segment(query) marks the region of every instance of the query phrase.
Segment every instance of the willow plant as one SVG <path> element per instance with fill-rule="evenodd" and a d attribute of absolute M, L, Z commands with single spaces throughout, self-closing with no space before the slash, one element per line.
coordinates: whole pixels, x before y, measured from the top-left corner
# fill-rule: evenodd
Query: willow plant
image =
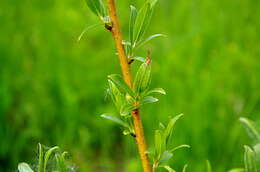
<path fill-rule="evenodd" d="M 167 126 L 160 124 L 160 129 L 155 131 L 154 148 L 152 152 L 148 152 L 139 109 L 144 105 L 148 103 L 153 103 L 158 101 L 158 99 L 154 97 L 154 94 L 166 94 L 166 92 L 161 88 L 150 89 L 151 75 L 151 67 L 152 61 L 149 52 L 146 58 L 140 57 L 136 54 L 136 50 L 154 38 L 164 36 L 163 34 L 156 34 L 145 37 L 145 34 L 150 22 L 157 0 L 146 0 L 143 5 L 139 10 L 131 4 L 130 9 L 128 40 L 123 39 L 116 11 L 116 5 L 114 0 L 107 0 L 106 4 L 103 0 L 86 0 L 86 2 L 91 11 L 96 15 L 107 30 L 112 33 L 117 52 L 117 54 L 121 68 L 122 76 L 117 74 L 112 74 L 108 76 L 108 92 L 118 111 L 118 115 L 102 114 L 101 117 L 111 120 L 119 124 L 123 127 L 123 134 L 132 136 L 135 138 L 144 172 L 154 172 L 159 168 L 163 168 L 171 172 L 175 171 L 166 163 L 173 155 L 173 152 L 179 148 L 190 147 L 187 145 L 183 145 L 173 148 L 170 145 L 170 139 L 175 122 L 182 116 L 182 114 L 175 117 L 170 120 Z M 131 65 L 136 61 L 140 61 L 141 63 L 133 79 L 132 80 Z M 80 36 L 80 38 L 90 28 L 97 25 L 87 27 Z M 183 171 L 185 171 L 187 165 L 185 165 Z"/>
<path fill-rule="evenodd" d="M 39 143 L 38 146 L 38 163 L 35 165 L 31 166 L 27 163 L 23 162 L 19 163 L 18 167 L 18 171 L 21 172 L 51 172 L 49 171 L 56 172 L 75 172 L 76 170 L 76 168 L 69 163 L 66 159 L 67 152 L 61 152 L 60 148 L 57 146 L 56 146 L 49 148 L 44 146 Z"/>
<path fill-rule="evenodd" d="M 260 172 L 260 126 L 256 123 L 246 118 L 242 117 L 241 119 L 240 117 L 240 122 L 241 122 L 248 133 L 248 135 L 252 138 L 253 142 L 253 144 L 252 146 L 244 145 L 244 167 L 242 168 L 238 168 L 230 170 L 229 172 Z"/>

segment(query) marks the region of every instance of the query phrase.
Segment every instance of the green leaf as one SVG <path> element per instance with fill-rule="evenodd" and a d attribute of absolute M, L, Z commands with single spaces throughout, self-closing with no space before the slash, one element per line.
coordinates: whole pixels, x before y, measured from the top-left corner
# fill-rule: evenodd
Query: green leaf
<path fill-rule="evenodd" d="M 240 120 L 240 122 L 244 125 L 247 130 L 249 134 L 255 141 L 259 143 L 260 141 L 260 130 L 256 124 L 252 121 L 246 118 L 241 117 L 239 120 Z"/>
<path fill-rule="evenodd" d="M 182 172 L 186 172 L 187 170 L 188 164 L 185 164 L 183 168 Z"/>
<path fill-rule="evenodd" d="M 254 144 L 253 150 L 254 148 L 255 156 L 256 163 L 257 165 L 257 169 L 260 170 L 260 143 L 259 143 L 255 145 Z"/>
<path fill-rule="evenodd" d="M 241 168 L 234 168 L 236 169 L 232 169 L 227 172 L 245 172 L 245 169 Z"/>
<path fill-rule="evenodd" d="M 169 172 L 177 172 L 169 166 L 163 166 L 163 168 L 164 168 Z"/>
<path fill-rule="evenodd" d="M 98 16 L 99 16 L 98 10 L 97 9 L 95 3 L 93 3 L 93 0 L 86 0 L 86 2 L 91 11 Z"/>
<path fill-rule="evenodd" d="M 133 87 L 136 93 L 140 95 L 140 94 L 148 89 L 150 84 L 151 78 L 151 59 L 149 58 L 147 58 L 145 62 L 146 63 L 141 64 L 136 74 L 134 82 Z"/>
<path fill-rule="evenodd" d="M 244 147 L 245 151 L 244 155 L 245 171 L 246 172 L 257 172 L 256 162 L 255 155 L 254 151 L 248 146 L 245 145 Z"/>
<path fill-rule="evenodd" d="M 158 99 L 151 96 L 147 96 L 145 97 L 141 100 L 141 104 L 142 104 L 145 105 L 143 104 L 153 103 L 159 101 Z"/>
<path fill-rule="evenodd" d="M 162 135 L 160 130 L 156 130 L 155 133 L 154 139 L 155 147 L 155 155 L 157 158 L 158 159 L 159 159 L 161 155 L 162 141 Z"/>
<path fill-rule="evenodd" d="M 109 87 L 108 91 L 109 89 L 109 94 L 113 102 L 119 111 L 120 109 L 121 111 L 122 105 L 123 107 L 126 102 L 124 96 L 119 90 L 116 86 L 112 81 L 108 80 Z"/>
<path fill-rule="evenodd" d="M 159 162 L 161 164 L 167 161 L 174 156 L 173 155 L 172 153 L 168 151 L 164 151 Z"/>
<path fill-rule="evenodd" d="M 122 43 L 124 46 L 125 52 L 127 56 L 128 59 L 130 59 L 131 55 L 130 54 L 132 50 L 132 47 L 130 42 L 125 40 L 123 40 Z"/>
<path fill-rule="evenodd" d="M 65 154 L 68 152 L 64 152 L 61 154 L 55 154 L 56 164 L 57 162 L 57 167 L 59 172 L 66 172 L 67 170 L 65 159 Z"/>
<path fill-rule="evenodd" d="M 150 5 L 151 3 L 151 8 L 153 8 L 158 1 L 159 0 L 149 0 Z"/>
<path fill-rule="evenodd" d="M 132 90 L 125 82 L 121 76 L 116 74 L 111 74 L 113 75 L 109 75 L 108 78 L 111 82 L 112 81 L 121 93 L 125 93 L 125 94 L 127 93 L 134 98 L 135 96 L 134 92 Z"/>
<path fill-rule="evenodd" d="M 176 122 L 179 118 L 183 116 L 183 114 L 179 114 L 181 115 L 178 115 L 171 119 L 167 126 L 166 131 L 165 129 L 165 134 L 166 146 L 172 133 L 173 128 Z"/>
<path fill-rule="evenodd" d="M 159 126 L 159 128 L 162 130 L 166 129 L 165 128 L 164 123 L 163 125 L 160 121 Z"/>
<path fill-rule="evenodd" d="M 145 58 L 143 57 L 135 56 L 137 57 L 133 57 L 133 59 L 144 63 L 145 62 Z"/>
<path fill-rule="evenodd" d="M 126 102 L 131 105 L 135 103 L 135 99 L 127 93 L 126 92 L 125 98 Z"/>
<path fill-rule="evenodd" d="M 140 10 L 138 13 L 138 14 L 135 25 L 135 33 L 134 35 L 135 39 L 135 43 L 139 42 L 140 38 L 141 39 L 145 32 L 150 22 L 152 14 L 151 4 L 149 3 L 145 3 L 145 4 Z"/>
<path fill-rule="evenodd" d="M 85 33 L 91 29 L 101 25 L 103 24 L 93 24 L 95 25 L 88 26 L 83 30 L 77 40 L 79 42 L 82 38 Z"/>
<path fill-rule="evenodd" d="M 155 88 L 153 89 L 148 91 L 146 95 L 149 95 L 153 93 L 157 93 L 161 94 L 166 95 L 166 93 L 164 89 L 160 88 Z"/>
<path fill-rule="evenodd" d="M 98 16 L 103 19 L 106 15 L 106 10 L 105 8 L 102 0 L 86 0 L 86 2 L 91 11 Z"/>
<path fill-rule="evenodd" d="M 120 119 L 114 116 L 106 114 L 102 114 L 101 117 L 107 119 L 108 119 L 124 127 L 128 128 L 128 124 L 123 121 Z"/>
<path fill-rule="evenodd" d="M 60 149 L 58 148 L 60 147 L 56 146 L 51 148 L 45 153 L 44 160 L 44 162 L 43 171 L 46 172 L 46 169 L 48 161 L 51 155 L 55 150 Z"/>
<path fill-rule="evenodd" d="M 153 35 L 152 35 L 138 42 L 137 47 L 138 48 L 144 45 L 151 40 L 158 37 L 166 37 L 166 35 L 162 34 L 155 34 Z"/>
<path fill-rule="evenodd" d="M 43 151 L 42 146 L 39 142 L 38 147 L 38 151 L 39 155 L 38 160 L 38 172 L 43 172 Z"/>
<path fill-rule="evenodd" d="M 135 7 L 131 5 L 130 8 L 131 10 L 129 24 L 129 33 L 130 43 L 133 48 L 134 45 L 134 27 L 136 20 L 137 15 L 137 11 Z"/>
<path fill-rule="evenodd" d="M 207 172 L 212 172 L 212 168 L 209 160 L 206 160 Z"/>
<path fill-rule="evenodd" d="M 27 163 L 21 162 L 23 163 L 19 163 L 18 166 L 18 171 L 21 172 L 33 172 L 33 171 Z"/>
<path fill-rule="evenodd" d="M 122 106 L 119 113 L 120 113 L 120 115 L 125 117 L 129 115 L 131 115 L 131 111 L 135 109 L 136 107 L 133 106 L 129 104 L 126 104 Z"/>
<path fill-rule="evenodd" d="M 183 144 L 183 145 L 178 146 L 170 150 L 170 152 L 173 152 L 179 149 L 184 148 L 190 148 L 190 146 L 188 145 Z"/>

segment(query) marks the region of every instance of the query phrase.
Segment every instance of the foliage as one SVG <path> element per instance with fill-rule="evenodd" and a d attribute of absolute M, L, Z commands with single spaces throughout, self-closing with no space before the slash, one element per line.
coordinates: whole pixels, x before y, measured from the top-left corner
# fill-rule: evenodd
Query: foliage
<path fill-rule="evenodd" d="M 129 40 L 127 41 L 123 41 L 122 43 L 125 47 L 125 51 L 129 61 L 135 60 L 144 61 L 144 57 L 135 56 L 135 51 L 139 48 L 144 45 L 151 40 L 158 37 L 165 37 L 165 35 L 163 34 L 154 34 L 149 36 L 145 38 L 143 38 L 148 27 L 150 23 L 154 8 L 157 2 L 157 0 L 146 0 L 143 6 L 139 11 L 132 5 L 130 5 L 130 9 L 129 28 L 128 33 L 129 31 Z M 112 25 L 108 15 L 107 14 L 107 9 L 103 3 L 103 0 L 86 0 L 88 6 L 94 14 L 96 14 L 101 20 L 105 25 L 106 28 L 108 29 L 112 27 Z M 96 25 L 92 25 L 92 26 L 87 27 L 82 33 L 79 38 L 79 40 L 80 40 L 83 34 L 93 26 L 97 26 Z"/>
<path fill-rule="evenodd" d="M 180 114 L 171 119 L 166 127 L 161 123 L 160 124 L 160 129 L 159 129 L 155 131 L 154 140 L 154 150 L 151 154 L 151 158 L 153 159 L 153 167 L 154 171 L 158 168 L 165 168 L 167 171 L 172 172 L 176 172 L 168 165 L 166 165 L 167 161 L 173 157 L 173 153 L 177 150 L 181 148 L 190 148 L 190 146 L 188 145 L 181 145 L 174 148 L 171 148 L 170 141 L 170 139 L 172 135 L 173 129 L 177 120 L 184 115 L 182 114 Z M 185 165 L 183 169 L 183 171 L 185 171 L 187 167 L 187 165 Z"/>
<path fill-rule="evenodd" d="M 105 79 L 109 73 L 116 73 L 119 69 L 113 54 L 114 46 L 109 43 L 110 35 L 102 30 L 101 25 L 90 31 L 79 43 L 75 40 L 85 26 L 97 23 L 96 17 L 89 12 L 84 0 L 77 1 L 67 0 L 44 1 L 40 0 L 24 1 L 18 0 L 0 1 L 0 18 L 2 22 L 0 30 L 0 171 L 8 171 L 16 169 L 18 160 L 31 160 L 34 154 L 29 145 L 36 145 L 38 141 L 48 145 L 58 145 L 71 151 L 73 161 L 80 166 L 79 171 L 88 172 L 98 169 L 108 172 L 113 172 L 122 167 L 127 171 L 140 171 L 139 164 L 134 149 L 135 145 L 128 142 L 131 138 L 115 135 L 121 130 L 112 123 L 102 120 L 95 115 L 105 112 L 111 112 L 115 115 L 113 105 L 103 100 Z M 158 40 L 144 45 L 144 49 L 152 49 L 152 79 L 151 88 L 162 86 L 167 92 L 167 97 L 159 97 L 160 101 L 152 106 L 148 105 L 143 108 L 143 116 L 148 142 L 152 142 L 154 134 L 153 129 L 158 125 L 158 121 L 166 121 L 169 114 L 185 114 L 174 136 L 176 144 L 186 143 L 192 146 L 192 153 L 184 152 L 176 152 L 173 167 L 180 172 L 184 162 L 188 159 L 192 160 L 187 171 L 203 172 L 205 168 L 205 159 L 210 159 L 214 166 L 214 172 L 224 172 L 242 162 L 243 144 L 248 143 L 248 138 L 243 133 L 237 123 L 237 117 L 247 113 L 249 118 L 259 120 L 260 113 L 259 106 L 260 65 L 259 60 L 259 33 L 260 4 L 257 0 L 179 1 L 160 0 L 156 5 L 153 19 L 150 24 L 150 28 L 146 32 L 146 36 L 160 32 L 168 36 L 162 41 Z M 127 18 L 130 4 L 140 10 L 144 1 L 117 0 L 120 14 L 120 25 L 124 27 L 122 31 L 124 38 L 128 38 L 128 22 Z M 136 54 L 145 58 L 147 50 L 137 49 Z M 118 166 L 117 159 L 121 159 L 125 163 Z M 118 151 L 123 152 L 124 156 L 118 156 Z"/>
<path fill-rule="evenodd" d="M 104 23 L 108 23 L 110 22 L 107 12 L 107 8 L 105 8 L 105 6 L 103 2 L 103 0 L 86 0 L 86 2 L 88 6 L 94 14 L 96 14 Z"/>
<path fill-rule="evenodd" d="M 244 169 L 241 168 L 237 169 L 233 169 L 228 172 L 259 172 L 260 170 L 260 128 L 257 124 L 250 120 L 246 118 L 240 118 L 240 122 L 243 124 L 247 131 L 249 136 L 251 136 L 254 142 L 254 144 L 252 148 L 249 146 L 245 145 L 244 148 L 245 152 L 244 153 Z"/>
<path fill-rule="evenodd" d="M 66 157 L 67 152 L 60 152 L 59 147 L 55 146 L 56 147 L 49 148 L 46 150 L 45 151 L 43 147 L 39 142 L 38 147 L 38 163 L 36 168 L 35 171 L 40 172 L 54 171 L 59 172 L 74 172 L 75 170 L 76 169 L 67 163 L 65 155 Z M 18 171 L 21 172 L 32 172 L 34 171 L 27 163 L 23 162 L 18 164 Z M 54 162 L 54 164 L 50 164 L 50 160 Z M 49 164 L 49 168 L 48 166 Z"/>
<path fill-rule="evenodd" d="M 163 34 L 157 34 L 151 35 L 146 38 L 143 38 L 148 27 L 150 23 L 154 8 L 157 2 L 157 0 L 147 0 L 143 6 L 139 11 L 135 7 L 131 5 L 130 7 L 131 13 L 130 11 L 129 27 L 129 31 L 128 29 L 129 35 L 129 41 L 127 41 L 123 42 L 125 46 L 126 53 L 129 60 L 134 59 L 136 59 L 135 54 L 136 49 L 137 49 L 142 46 L 146 43 L 154 38 L 164 36 Z"/>
<path fill-rule="evenodd" d="M 167 93 L 161 88 L 149 89 L 151 79 L 151 60 L 150 55 L 145 59 L 141 59 L 142 63 L 136 73 L 135 78 L 133 84 L 133 88 L 127 85 L 123 78 L 119 75 L 112 74 L 108 76 L 108 80 L 109 86 L 108 91 L 111 98 L 118 110 L 123 120 L 113 116 L 105 114 L 101 115 L 101 117 L 108 119 L 116 123 L 121 125 L 124 129 L 123 134 L 129 134 L 135 137 L 136 135 L 131 116 L 131 112 L 136 109 L 138 109 L 143 105 L 149 103 L 153 103 L 158 101 L 158 99 L 150 95 L 154 93 L 165 94 Z M 124 45 L 126 54 L 130 65 L 131 60 L 133 60 L 134 54 L 134 50 L 147 42 L 152 39 L 163 35 L 159 34 L 152 35 L 144 39 L 142 39 L 147 28 L 150 22 L 154 7 L 158 0 L 147 0 L 142 8 L 138 11 L 134 6 L 130 6 L 131 11 L 130 15 L 129 26 L 129 41 L 123 41 L 122 44 Z M 154 147 L 155 147 L 151 157 L 154 162 L 153 167 L 153 171 L 160 167 L 164 168 L 170 172 L 174 171 L 170 166 L 166 165 L 160 165 L 165 161 L 169 160 L 173 156 L 173 152 L 178 149 L 184 147 L 190 147 L 187 145 L 183 145 L 173 148 L 169 149 L 169 142 L 175 122 L 183 115 L 179 115 L 170 120 L 170 121 L 166 128 L 161 124 L 162 129 L 155 131 Z M 103 10 L 97 10 L 101 7 L 101 1 L 97 1 L 98 3 L 97 8 L 93 10 L 93 7 L 90 2 L 93 0 L 88 0 L 87 3 L 89 7 L 94 13 L 99 14 L 95 11 L 100 11 L 101 14 Z M 186 168 L 185 166 L 183 172 Z"/>
<path fill-rule="evenodd" d="M 148 56 L 145 61 L 140 66 L 137 72 L 135 77 L 133 89 L 130 88 L 124 81 L 120 75 L 113 74 L 108 76 L 108 86 L 109 84 L 108 92 L 113 102 L 117 108 L 120 115 L 122 119 L 120 119 L 115 116 L 110 115 L 106 114 L 102 114 L 101 117 L 111 120 L 124 127 L 124 134 L 128 134 L 135 135 L 133 125 L 131 118 L 131 111 L 135 109 L 139 108 L 143 105 L 149 103 L 153 103 L 159 100 L 151 95 L 156 93 L 161 94 L 167 94 L 162 88 L 158 88 L 152 89 L 149 88 L 151 79 L 151 60 Z"/>

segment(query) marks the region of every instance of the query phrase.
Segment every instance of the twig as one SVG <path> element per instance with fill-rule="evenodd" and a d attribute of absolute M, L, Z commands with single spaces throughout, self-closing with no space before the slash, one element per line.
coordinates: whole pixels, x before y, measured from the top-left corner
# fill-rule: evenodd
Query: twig
<path fill-rule="evenodd" d="M 112 28 L 109 30 L 111 31 L 114 38 L 117 51 L 120 64 L 123 75 L 124 80 L 132 89 L 132 82 L 130 68 L 128 62 L 128 60 L 125 53 L 124 48 L 122 44 L 122 38 L 119 25 L 118 19 L 116 13 L 116 9 L 114 0 L 108 0 L 108 5 L 110 18 L 112 23 Z M 132 111 L 132 115 L 136 137 L 135 137 L 143 167 L 144 171 L 145 172 L 152 172 L 152 169 L 149 162 L 147 154 L 146 155 L 147 148 L 144 135 L 141 118 L 140 119 L 140 114 L 139 109 L 136 109 Z"/>

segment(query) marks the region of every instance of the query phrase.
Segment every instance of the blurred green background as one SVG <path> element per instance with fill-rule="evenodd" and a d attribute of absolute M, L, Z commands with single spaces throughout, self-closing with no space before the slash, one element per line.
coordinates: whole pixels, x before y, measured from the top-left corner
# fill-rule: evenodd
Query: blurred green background
<path fill-rule="evenodd" d="M 0 2 L 0 171 L 6 172 L 15 170 L 19 161 L 35 162 L 38 141 L 47 146 L 59 145 L 63 150 L 70 152 L 72 161 L 77 165 L 80 172 L 113 172 L 117 171 L 133 172 L 142 171 L 135 144 L 131 137 L 121 135 L 119 126 L 98 117 L 105 112 L 116 112 L 111 102 L 105 99 L 106 79 L 107 74 L 120 73 L 112 37 L 102 26 L 89 31 L 79 43 L 77 38 L 85 27 L 97 23 L 97 18 L 90 11 L 83 0 L 5 0 Z M 186 116 L 177 123 L 174 133 L 173 145 L 186 143 L 193 147 L 189 150 L 181 150 L 176 153 L 171 166 L 178 170 L 186 163 L 189 163 L 189 171 L 198 172 L 205 171 L 205 160 L 209 158 L 215 172 L 223 172 L 234 167 L 243 167 L 243 144 L 249 144 L 250 140 L 238 121 L 239 116 L 245 116 L 255 120 L 260 120 L 260 0 L 220 0 L 216 1 L 202 0 L 160 0 L 147 34 L 160 33 L 166 34 L 167 38 L 159 38 L 149 43 L 139 52 L 139 56 L 145 56 L 147 50 L 152 50 L 153 66 L 153 87 L 163 87 L 167 92 L 167 96 L 161 96 L 159 103 L 145 106 L 142 110 L 142 117 L 148 145 L 152 146 L 154 128 L 155 130 L 160 122 L 166 123 L 170 117 L 183 112 Z M 117 0 L 121 24 L 125 37 L 127 33 L 127 27 L 130 4 L 140 7 L 144 0 L 140 1 L 128 0 L 121 1 Z"/>

